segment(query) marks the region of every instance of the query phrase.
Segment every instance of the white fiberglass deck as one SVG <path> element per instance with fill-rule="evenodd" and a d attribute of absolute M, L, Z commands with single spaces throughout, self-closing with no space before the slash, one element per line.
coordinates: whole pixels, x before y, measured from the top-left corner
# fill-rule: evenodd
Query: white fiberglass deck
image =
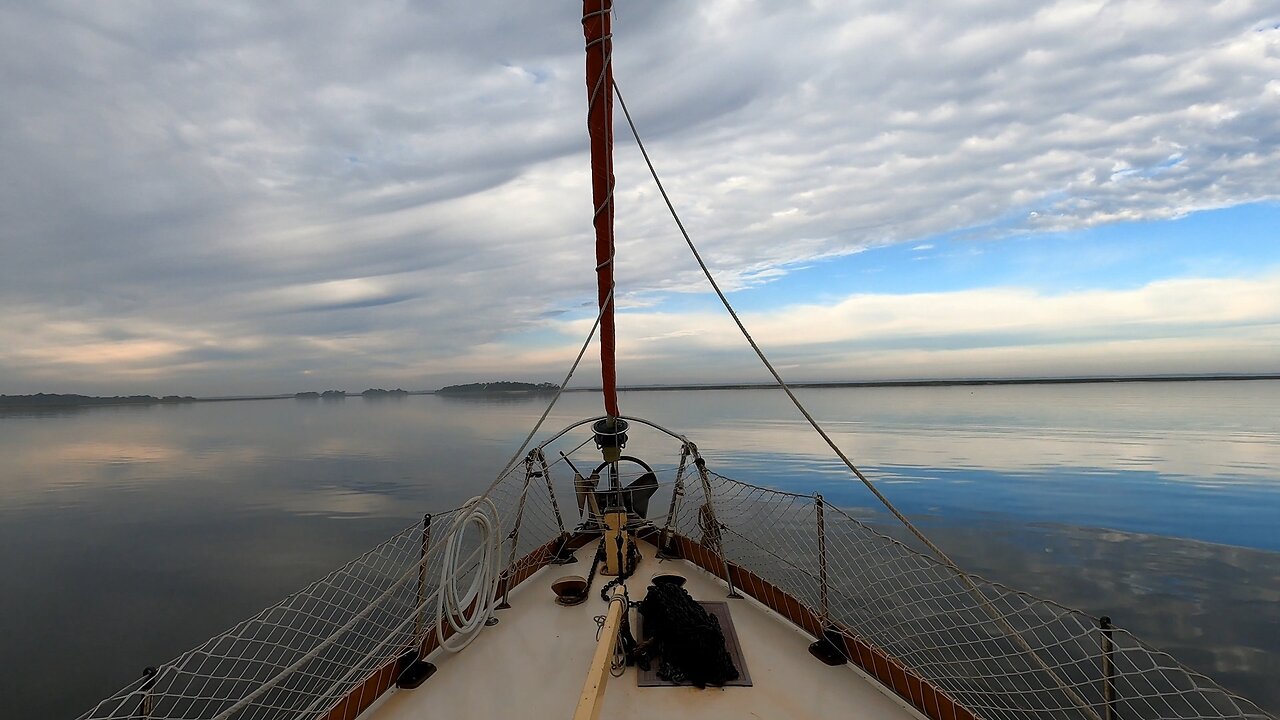
<path fill-rule="evenodd" d="M 411 718 L 572 718 L 596 644 L 594 617 L 608 610 L 598 593 L 608 578 L 599 575 L 585 604 L 565 608 L 554 603 L 550 583 L 565 574 L 587 574 L 594 544 L 578 552 L 579 563 L 544 568 L 511 592 L 511 609 L 499 611 L 500 624 L 485 629 L 471 645 L 455 656 L 438 650 L 430 658 L 439 671 L 417 690 L 391 690 L 361 716 L 362 720 L 407 720 Z M 828 668 L 806 651 L 811 639 L 775 613 L 749 598 L 729 600 L 730 611 L 754 686 L 699 689 L 688 687 L 637 688 L 635 668 L 608 681 L 601 718 L 814 718 L 855 717 L 861 720 L 923 720 L 923 716 L 850 665 Z M 628 584 L 633 600 L 641 599 L 652 575 L 673 572 L 688 577 L 686 587 L 697 600 L 724 600 L 726 593 L 725 583 L 685 561 L 657 561 L 649 544 L 640 543 L 645 558 Z"/>

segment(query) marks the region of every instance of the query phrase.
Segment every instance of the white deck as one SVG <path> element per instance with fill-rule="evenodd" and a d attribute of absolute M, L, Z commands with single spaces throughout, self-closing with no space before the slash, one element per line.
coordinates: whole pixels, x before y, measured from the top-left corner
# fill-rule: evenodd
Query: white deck
<path fill-rule="evenodd" d="M 455 656 L 438 650 L 429 658 L 440 669 L 416 691 L 392 689 L 360 717 L 364 720 L 407 720 L 411 718 L 572 718 L 596 644 L 594 617 L 607 611 L 598 591 L 608 579 L 598 575 L 588 601 L 573 608 L 554 604 L 550 582 L 566 574 L 586 574 L 594 545 L 578 551 L 580 563 L 544 568 L 511 592 L 511 608 L 499 612 L 500 624 L 485 629 L 471 645 Z M 637 688 L 635 668 L 608 682 L 601 718 L 822 718 L 855 717 L 861 720 L 923 720 L 923 716 L 852 666 L 827 667 L 806 652 L 811 639 L 770 610 L 749 598 L 729 600 L 731 614 L 754 687 L 705 688 L 669 687 Z M 673 572 L 688 577 L 686 588 L 698 600 L 724 600 L 727 586 L 717 578 L 684 561 L 657 561 L 648 543 L 640 543 L 645 556 L 629 585 L 633 601 L 641 599 L 652 575 Z"/>

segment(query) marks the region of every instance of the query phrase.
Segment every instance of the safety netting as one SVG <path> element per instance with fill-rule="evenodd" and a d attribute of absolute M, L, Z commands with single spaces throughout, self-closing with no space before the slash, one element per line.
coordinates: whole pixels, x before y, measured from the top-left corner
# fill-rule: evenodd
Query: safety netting
<path fill-rule="evenodd" d="M 477 594 L 492 593 L 496 584 L 486 584 L 486 564 L 502 569 L 495 588 L 546 562 L 563 530 L 563 518 L 535 458 L 508 471 L 484 495 L 487 519 L 468 522 L 467 514 L 477 503 L 424 517 L 350 563 L 195 648 L 154 669 L 95 706 L 83 718 L 163 718 L 237 720 L 325 717 L 340 702 L 368 702 L 358 695 L 382 691 L 369 678 L 397 671 L 396 665 L 408 652 L 434 648 L 442 619 L 458 624 Z M 464 608 L 440 616 L 440 596 L 458 588 Z"/>
<path fill-rule="evenodd" d="M 689 444 L 677 464 L 655 468 L 658 486 L 649 504 L 651 539 L 674 533 L 708 550 L 718 560 L 706 569 L 730 581 L 729 566 L 743 569 L 804 607 L 826 627 L 861 644 L 942 693 L 974 718 L 1117 720 L 1271 718 L 1269 714 L 1118 627 L 1104 627 L 1101 619 L 970 574 L 889 536 L 814 495 L 797 494 L 735 481 L 694 462 L 698 452 Z M 415 523 L 342 568 L 143 676 L 93 708 L 84 718 L 274 719 L 327 717 L 342 703 L 367 704 L 390 683 L 369 682 L 381 676 L 393 679 L 408 653 L 435 649 L 464 612 L 442 609 L 441 595 L 479 586 L 477 593 L 498 599 L 504 589 L 550 561 L 558 546 L 591 519 L 574 498 L 572 474 L 560 462 L 548 463 L 538 450 L 501 477 L 483 497 L 492 506 L 488 529 L 469 520 L 479 503 L 431 515 L 428 523 Z M 485 564 L 496 569 L 497 583 L 484 585 Z"/>
<path fill-rule="evenodd" d="M 744 483 L 708 471 L 705 483 L 690 482 L 672 524 L 674 531 L 716 551 L 727 562 L 744 569 L 794 598 L 831 630 L 865 644 L 950 697 L 976 717 L 1027 720 L 1053 718 L 1148 720 L 1176 718 L 1267 718 L 1271 715 L 1107 621 L 960 570 L 886 535 L 815 495 L 795 494 Z"/>

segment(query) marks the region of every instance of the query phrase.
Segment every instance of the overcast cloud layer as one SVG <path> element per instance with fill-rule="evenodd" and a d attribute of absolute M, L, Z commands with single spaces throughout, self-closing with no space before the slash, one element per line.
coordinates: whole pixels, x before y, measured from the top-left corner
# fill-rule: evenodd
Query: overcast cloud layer
<path fill-rule="evenodd" d="M 497 377 L 556 379 L 588 326 L 581 305 L 591 298 L 590 202 L 579 8 L 572 3 L 471 2 L 259 3 L 4 3 L 0 15 L 0 392 L 72 391 L 222 394 L 399 385 L 414 388 Z M 1280 197 L 1280 10 L 1262 2 L 859 3 L 737 2 L 620 2 L 615 26 L 617 78 L 690 230 L 727 286 L 747 289 L 822 259 L 958 231 L 975 240 L 1161 218 Z M 934 297 L 857 295 L 856 288 L 823 287 L 823 297 L 757 316 L 761 333 L 804 379 L 989 374 L 993 363 L 1012 374 L 1207 371 L 1177 359 L 1216 352 L 1224 371 L 1263 370 L 1280 345 L 1280 274 L 1262 267 L 1254 278 L 1173 278 L 1109 297 L 1044 295 L 1035 288 L 988 288 Z M 662 309 L 670 294 L 703 289 L 634 149 L 619 147 L 619 280 L 633 311 L 621 320 L 630 382 L 756 378 L 750 359 L 701 316 Z M 1137 343 L 1149 363 L 1100 364 L 1119 345 Z M 717 377 L 678 362 L 716 357 Z M 1057 344 L 1053 364 L 1033 348 Z"/>

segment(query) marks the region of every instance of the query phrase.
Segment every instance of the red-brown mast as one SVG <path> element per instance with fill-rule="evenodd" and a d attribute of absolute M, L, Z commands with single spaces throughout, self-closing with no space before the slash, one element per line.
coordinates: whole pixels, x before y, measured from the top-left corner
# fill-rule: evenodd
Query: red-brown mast
<path fill-rule="evenodd" d="M 586 82 L 589 101 L 588 126 L 590 137 L 598 291 L 598 305 L 601 311 L 600 340 L 603 391 L 606 414 L 611 418 L 619 415 L 616 386 L 614 303 L 612 297 L 614 278 L 613 256 L 614 250 L 613 157 L 613 82 L 611 64 L 612 45 L 610 16 L 612 0 L 583 0 L 583 21 L 586 44 Z"/>

